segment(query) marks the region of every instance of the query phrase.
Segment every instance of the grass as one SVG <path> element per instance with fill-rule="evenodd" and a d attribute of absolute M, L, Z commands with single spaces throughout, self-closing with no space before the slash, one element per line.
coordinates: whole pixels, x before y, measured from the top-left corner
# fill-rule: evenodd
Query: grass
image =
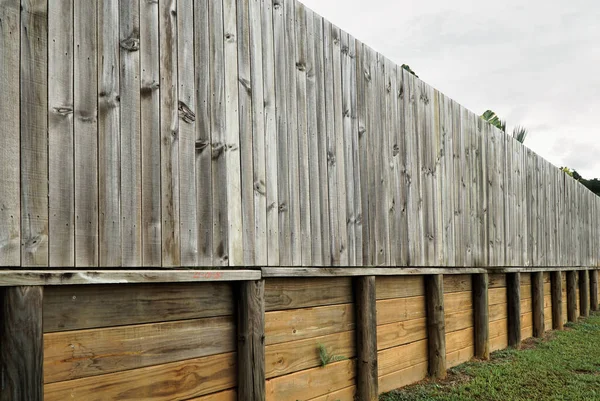
<path fill-rule="evenodd" d="M 544 340 L 527 340 L 521 350 L 509 349 L 493 353 L 490 362 L 469 362 L 449 370 L 448 379 L 441 381 L 426 381 L 381 395 L 380 401 L 414 401 L 437 400 L 442 401 L 493 400 L 503 401 L 532 400 L 600 400 L 600 313 L 596 313 L 574 325 L 568 325 L 566 331 L 550 332 Z"/>

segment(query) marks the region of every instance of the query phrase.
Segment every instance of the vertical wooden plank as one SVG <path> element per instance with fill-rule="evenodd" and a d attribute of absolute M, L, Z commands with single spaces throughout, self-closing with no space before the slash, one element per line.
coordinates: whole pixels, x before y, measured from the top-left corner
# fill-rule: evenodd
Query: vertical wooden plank
<path fill-rule="evenodd" d="M 261 19 L 261 3 L 256 0 L 251 0 L 248 5 L 250 64 L 251 99 L 252 107 L 251 122 L 252 126 L 253 176 L 254 221 L 248 224 L 254 224 L 255 238 L 255 264 L 263 266 L 268 265 L 269 242 L 273 236 L 270 232 L 273 227 L 277 233 L 277 226 L 267 224 L 274 219 L 268 217 L 273 211 L 268 206 L 268 200 L 275 196 L 276 200 L 276 171 L 272 173 L 267 170 L 267 158 L 271 156 L 266 153 L 267 146 L 271 148 L 272 144 L 266 145 L 266 141 L 272 139 L 266 137 L 265 127 L 267 118 L 273 119 L 274 108 L 272 104 L 266 106 L 265 101 L 263 58 L 268 49 L 263 52 L 263 37 Z M 270 53 L 272 63 L 273 50 L 271 38 L 270 45 Z M 266 90 L 273 91 L 271 73 L 271 87 Z M 273 64 L 266 69 L 272 72 Z M 264 113 L 269 106 L 271 113 Z M 269 190 L 273 180 L 275 187 Z M 274 173 L 275 178 L 268 179 Z M 276 206 L 274 223 L 276 223 Z M 277 163 L 274 158 L 271 163 Z M 278 250 L 272 250 L 277 254 Z M 272 156 L 277 156 L 275 152 Z"/>
<path fill-rule="evenodd" d="M 542 272 L 535 272 L 531 274 L 532 305 L 533 313 L 533 336 L 539 338 L 543 337 L 545 330 L 544 323 L 545 325 L 544 308 L 544 295 L 543 291 L 544 285 Z"/>
<path fill-rule="evenodd" d="M 241 178 L 241 205 L 242 227 L 243 263 L 247 266 L 254 266 L 257 253 L 256 244 L 257 235 L 256 219 L 255 193 L 264 192 L 264 176 L 261 181 L 255 181 L 254 138 L 253 121 L 254 105 L 252 101 L 252 93 L 259 85 L 262 91 L 262 80 L 254 80 L 251 69 L 251 63 L 249 5 L 249 0 L 237 0 L 236 4 L 237 12 L 237 30 L 238 84 L 239 141 L 240 147 Z"/>
<path fill-rule="evenodd" d="M 0 19 L 3 23 L 0 27 L 0 83 L 3 89 L 3 93 L 0 97 L 0 148 L 0 167 L 3 173 L 0 177 L 0 206 L 0 219 L 3 223 L 0 227 L 0 265 L 7 266 L 19 266 L 21 262 L 20 239 L 21 234 L 20 181 L 20 102 L 15 99 L 19 99 L 20 81 L 19 59 L 20 55 L 20 2 L 17 0 L 3 1 L 0 11 Z"/>
<path fill-rule="evenodd" d="M 278 168 L 278 147 L 277 122 L 276 117 L 274 40 L 273 35 L 273 13 L 271 1 L 252 0 L 250 8 L 251 12 L 251 38 L 257 38 L 251 41 L 253 48 L 252 53 L 253 61 L 256 54 L 255 47 L 259 41 L 257 36 L 260 31 L 262 46 L 263 99 L 264 109 L 265 148 L 266 158 L 265 164 L 266 174 L 266 201 L 267 213 L 266 217 L 268 249 L 267 257 L 269 266 L 279 265 L 280 256 L 279 241 L 279 220 L 278 179 L 279 173 Z M 254 111 L 260 113 L 260 108 L 256 106 L 260 100 L 260 90 L 253 92 Z M 258 141 L 254 148 L 256 152 L 261 148 Z M 253 65 L 252 73 L 257 75 L 258 69 Z M 259 161 L 256 171 L 260 171 L 261 165 Z M 254 127 L 260 133 L 260 124 Z M 255 12 L 260 12 L 260 15 L 255 17 Z M 256 67 L 261 64 L 257 59 Z"/>
<path fill-rule="evenodd" d="M 393 117 L 393 101 L 395 96 L 392 89 L 392 73 L 396 74 L 392 67 L 392 62 L 383 55 L 379 55 L 379 63 L 378 70 L 380 74 L 378 82 L 379 98 L 381 107 L 377 109 L 380 114 L 378 127 L 380 131 L 376 131 L 379 152 L 375 159 L 378 161 L 376 173 L 378 193 L 376 232 L 377 247 L 380 251 L 377 256 L 379 265 L 390 266 L 392 253 L 390 245 L 396 241 L 395 236 L 391 231 L 390 223 L 393 222 L 394 197 L 395 193 L 390 178 L 394 176 L 391 170 L 392 165 Z"/>
<path fill-rule="evenodd" d="M 590 303 L 590 288 L 589 275 L 587 270 L 580 270 L 579 273 L 579 284 L 580 306 L 580 316 L 585 317 L 589 317 Z"/>
<path fill-rule="evenodd" d="M 311 214 L 311 199 L 309 169 L 309 147 L 307 91 L 307 41 L 306 8 L 299 2 L 294 0 L 294 18 L 293 25 L 295 29 L 295 54 L 294 59 L 296 87 L 297 113 L 297 129 L 289 132 L 293 133 L 290 143 L 297 142 L 298 172 L 299 185 L 297 189 L 292 188 L 292 192 L 299 191 L 298 197 L 299 201 L 300 224 L 299 229 L 301 249 L 301 265 L 310 266 L 312 261 Z"/>
<path fill-rule="evenodd" d="M 374 161 L 376 140 L 375 133 L 375 104 L 376 76 L 374 52 L 367 45 L 363 45 L 363 68 L 362 75 L 363 79 L 365 110 L 365 132 L 363 135 L 363 144 L 364 148 L 361 166 L 365 170 L 364 174 L 365 178 L 363 181 L 365 198 L 362 203 L 365 207 L 367 218 L 364 222 L 367 235 L 364 237 L 366 242 L 367 252 L 366 265 L 375 265 L 377 256 L 375 226 L 377 220 L 376 209 L 376 201 Z"/>
<path fill-rule="evenodd" d="M 417 107 L 418 120 L 417 125 L 419 168 L 419 173 L 421 176 L 421 192 L 423 220 L 423 236 L 420 240 L 422 241 L 424 249 L 424 257 L 423 261 L 425 266 L 431 266 L 435 265 L 435 246 L 438 239 L 436 236 L 435 219 L 434 217 L 436 212 L 434 209 L 436 193 L 435 192 L 435 146 L 436 140 L 432 125 L 431 112 L 434 99 L 431 95 L 430 87 L 425 83 L 419 80 L 417 88 L 417 94 L 418 98 Z"/>
<path fill-rule="evenodd" d="M 0 394 L 0 401 L 43 401 L 43 332 L 42 323 L 43 287 L 7 287 L 0 290 L 0 383 L 2 383 Z"/>
<path fill-rule="evenodd" d="M 527 258 L 529 264 L 535 266 L 535 258 L 537 250 L 537 220 L 538 216 L 537 209 L 537 176 L 535 166 L 535 160 L 536 154 L 529 149 L 526 149 L 527 164 L 526 175 L 526 188 L 527 210 L 527 233 L 528 237 Z"/>
<path fill-rule="evenodd" d="M 288 152 L 288 118 L 286 94 L 289 90 L 288 85 L 287 72 L 285 26 L 284 5 L 283 0 L 272 0 L 274 53 L 275 69 L 274 73 L 275 91 L 276 126 L 277 146 L 278 195 L 279 231 L 279 247 L 280 265 L 287 266 L 292 266 L 292 247 L 290 209 L 290 194 Z"/>
<path fill-rule="evenodd" d="M 141 203 L 142 211 L 141 244 L 142 262 L 144 266 L 154 267 L 161 266 L 162 258 L 161 191 L 161 165 L 157 162 L 160 158 L 161 143 L 160 122 L 159 55 L 159 36 L 158 2 L 140 1 L 140 78 L 141 82 L 140 95 L 141 167 L 142 191 Z"/>
<path fill-rule="evenodd" d="M 98 145 L 99 219 L 99 265 L 104 266 L 115 267 L 122 265 L 120 191 L 121 191 L 120 130 L 119 31 L 119 5 L 117 0 L 99 0 L 98 5 Z"/>
<path fill-rule="evenodd" d="M 48 183 L 47 90 L 48 77 L 47 62 L 48 49 L 47 44 L 48 33 L 47 28 L 47 0 L 24 0 L 21 4 L 21 22 L 20 89 L 21 201 L 21 266 L 26 267 L 43 267 L 48 265 Z"/>
<path fill-rule="evenodd" d="M 336 247 L 341 266 L 347 266 L 349 263 L 349 253 L 347 217 L 347 204 L 345 163 L 344 134 L 343 84 L 342 83 L 342 57 L 341 30 L 332 24 L 331 29 L 331 44 L 333 48 L 332 56 L 333 74 L 333 109 L 335 152 L 334 156 L 336 165 L 335 171 L 336 175 L 335 179 L 337 184 L 337 201 L 339 233 L 338 242 Z"/>
<path fill-rule="evenodd" d="M 568 322 L 576 322 L 578 317 L 577 302 L 577 271 L 566 271 L 567 285 L 567 318 Z"/>
<path fill-rule="evenodd" d="M 489 324 L 489 300 L 488 296 L 489 278 L 488 273 L 476 274 L 472 276 L 473 284 L 473 301 L 474 335 L 474 345 L 475 349 L 474 353 L 475 357 L 485 360 L 489 359 L 490 351 Z"/>
<path fill-rule="evenodd" d="M 121 158 L 121 190 L 122 242 L 121 246 L 123 266 L 142 266 L 142 197 L 141 163 L 140 98 L 140 5 L 138 0 L 119 2 L 120 49 L 121 115 L 120 122 L 121 142 L 120 146 Z"/>
<path fill-rule="evenodd" d="M 194 6 L 192 0 L 177 0 L 177 69 L 178 79 L 177 83 L 178 107 L 179 182 L 180 216 L 179 220 L 180 256 L 180 264 L 184 266 L 196 266 L 198 262 L 198 247 L 197 204 L 196 153 L 195 149 L 196 135 L 196 98 L 194 64 L 195 43 L 194 38 Z"/>
<path fill-rule="evenodd" d="M 551 272 L 551 292 L 552 314 L 552 325 L 554 330 L 563 330 L 563 321 L 562 286 L 562 272 Z"/>
<path fill-rule="evenodd" d="M 323 213 L 322 207 L 323 203 L 322 199 L 324 194 L 321 190 L 319 139 L 319 124 L 323 126 L 323 121 L 319 122 L 320 118 L 324 118 L 324 114 L 320 114 L 317 107 L 323 106 L 322 101 L 318 102 L 318 91 L 322 81 L 317 75 L 317 60 L 315 53 L 319 45 L 316 41 L 316 31 L 314 13 L 305 7 L 306 19 L 306 62 L 307 106 L 307 125 L 309 166 L 308 175 L 310 199 L 310 222 L 312 266 L 322 266 L 324 254 L 322 221 Z M 323 37 L 319 37 L 320 42 Z"/>
<path fill-rule="evenodd" d="M 454 222 L 455 238 L 455 266 L 464 266 L 466 263 L 466 224 L 466 197 L 464 196 L 466 187 L 465 172 L 463 165 L 465 158 L 462 123 L 460 112 L 460 107 L 455 101 L 451 100 L 452 126 L 453 146 L 452 144 L 454 178 L 453 185 Z"/>
<path fill-rule="evenodd" d="M 508 306 L 507 310 L 508 314 L 508 346 L 517 348 L 520 346 L 521 338 L 521 305 L 520 282 L 520 273 L 506 273 L 507 288 L 507 300 Z"/>
<path fill-rule="evenodd" d="M 483 266 L 488 266 L 488 248 L 489 238 L 487 228 L 489 224 L 490 204 L 487 188 L 488 184 L 487 178 L 490 167 L 488 159 L 487 144 L 489 137 L 488 131 L 483 120 L 475 113 L 474 118 L 476 119 L 478 129 L 477 146 L 479 158 L 478 181 L 478 189 L 479 231 L 480 235 L 479 240 L 479 250 L 478 265 Z"/>
<path fill-rule="evenodd" d="M 331 246 L 332 242 L 331 233 L 330 199 L 328 183 L 327 123 L 326 87 L 330 83 L 325 81 L 325 57 L 324 42 L 323 21 L 322 17 L 313 12 L 313 20 L 314 37 L 312 38 L 314 55 L 313 71 L 316 88 L 316 102 L 315 102 L 317 118 L 316 123 L 316 131 L 317 139 L 319 186 L 317 190 L 320 193 L 321 235 L 322 264 L 327 265 L 331 264 Z"/>
<path fill-rule="evenodd" d="M 93 0 L 85 2 L 78 0 L 74 2 L 74 21 L 78 21 L 74 28 L 74 130 L 76 134 L 74 139 L 75 205 L 75 266 L 80 267 L 98 266 L 98 164 L 97 160 L 98 146 L 97 118 L 98 114 L 97 79 L 97 17 L 96 13 L 97 1 Z"/>
<path fill-rule="evenodd" d="M 264 401 L 266 397 L 265 386 L 266 381 L 265 370 L 265 313 L 264 280 L 258 281 L 239 282 L 239 291 L 237 311 L 237 330 L 238 348 L 237 352 L 238 362 L 238 383 L 237 392 L 239 401 Z"/>
<path fill-rule="evenodd" d="M 352 89 L 356 84 L 352 80 L 352 74 L 351 72 L 354 61 L 351 55 L 355 54 L 354 43 L 350 43 L 349 36 L 346 32 L 341 31 L 341 60 L 342 66 L 341 70 L 342 88 L 342 111 L 343 133 L 343 157 L 345 165 L 345 182 L 346 194 L 345 205 L 347 213 L 347 218 L 346 222 L 348 237 L 348 245 L 347 249 L 348 259 L 348 265 L 353 266 L 360 265 L 362 261 L 358 262 L 356 258 L 357 252 L 357 247 L 363 247 L 356 240 L 356 223 L 354 190 L 353 145 L 353 119 L 356 111 L 352 109 Z"/>
<path fill-rule="evenodd" d="M 499 266 L 503 243 L 501 236 L 502 232 L 499 227 L 504 224 L 502 217 L 503 217 L 502 203 L 503 193 L 500 188 L 500 183 L 498 171 L 498 160 L 501 156 L 500 138 L 500 134 L 492 125 L 485 123 L 484 128 L 487 139 L 486 143 L 487 147 L 488 166 L 487 173 L 487 188 L 488 208 L 489 214 L 487 227 L 488 245 L 488 266 Z"/>
<path fill-rule="evenodd" d="M 428 352 L 429 366 L 428 371 L 429 375 L 435 378 L 445 378 L 446 374 L 446 363 L 445 324 L 444 301 L 443 275 L 429 275 L 425 277 L 426 293 L 427 324 L 428 344 Z"/>
<path fill-rule="evenodd" d="M 590 280 L 590 308 L 593 312 L 598 310 L 598 270 L 589 270 Z"/>
<path fill-rule="evenodd" d="M 439 112 L 440 116 L 439 122 L 440 126 L 441 142 L 441 151 L 442 159 L 440 179 L 441 183 L 441 187 L 439 199 L 441 203 L 441 217 L 443 234 L 442 243 L 442 265 L 449 266 L 455 266 L 455 210 L 453 193 L 455 181 L 454 167 L 453 140 L 454 135 L 453 131 L 452 106 L 451 100 L 441 93 L 438 93 L 440 106 Z M 493 171 L 491 168 L 487 171 Z"/>
<path fill-rule="evenodd" d="M 378 400 L 378 379 L 377 340 L 376 281 L 375 276 L 356 277 L 354 285 L 355 291 L 356 324 L 357 368 L 358 373 L 357 380 L 357 391 L 358 399 L 367 401 L 374 401 Z"/>
<path fill-rule="evenodd" d="M 73 111 L 73 0 L 50 0 L 48 4 L 48 35 L 49 39 L 48 58 L 48 130 L 49 176 L 48 180 L 49 210 L 49 265 L 54 266 L 74 266 L 75 259 L 74 222 L 74 158 Z M 11 219 L 7 216 L 3 221 L 10 224 Z M 8 171 L 10 177 L 11 165 L 2 171 Z M 11 83 L 6 82 L 6 87 L 10 88 Z M 11 116 L 7 116 L 5 120 L 10 121 Z M 9 160 L 14 156 L 6 155 Z M 6 144 L 10 149 L 10 143 Z"/>
<path fill-rule="evenodd" d="M 238 68 L 237 21 L 236 0 L 224 0 L 223 5 L 224 34 L 225 86 L 226 113 L 225 118 L 225 148 L 226 170 L 227 208 L 229 266 L 240 266 L 244 264 L 243 249 L 243 234 L 241 178 L 239 120 L 239 104 L 238 83 L 239 79 Z"/>
<path fill-rule="evenodd" d="M 358 41 L 350 34 L 348 38 L 349 46 L 348 56 L 350 63 L 350 76 L 349 80 L 350 84 L 350 104 L 351 126 L 352 157 L 351 162 L 352 168 L 351 172 L 353 181 L 354 208 L 352 212 L 352 222 L 355 226 L 355 258 L 357 266 L 364 265 L 363 245 L 362 200 L 360 161 L 359 136 L 358 119 L 358 99 L 357 76 L 357 61 L 358 54 L 361 49 L 358 45 Z"/>

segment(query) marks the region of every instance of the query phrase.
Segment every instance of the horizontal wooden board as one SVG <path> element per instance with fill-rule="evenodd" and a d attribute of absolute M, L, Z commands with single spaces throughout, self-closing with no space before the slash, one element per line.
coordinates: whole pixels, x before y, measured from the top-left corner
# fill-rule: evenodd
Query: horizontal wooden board
<path fill-rule="evenodd" d="M 296 341 L 266 346 L 265 362 L 266 378 L 272 378 L 319 366 L 321 363 L 318 346 L 322 345 L 326 348 L 330 355 L 334 355 L 350 359 L 354 357 L 356 353 L 355 340 L 355 331 L 347 331 L 349 332 L 336 333 L 324 336 L 312 338 Z"/>
<path fill-rule="evenodd" d="M 44 382 L 49 383 L 99 375 L 206 356 L 235 351 L 235 327 L 232 316 L 222 317 L 109 328 L 50 333 L 44 335 Z"/>
<path fill-rule="evenodd" d="M 386 392 L 412 384 L 422 380 L 427 376 L 428 363 L 424 362 L 384 376 L 379 376 L 379 392 L 381 393 Z"/>
<path fill-rule="evenodd" d="M 446 275 L 443 277 L 444 293 L 461 292 L 472 291 L 472 275 Z"/>
<path fill-rule="evenodd" d="M 546 294 L 544 297 L 544 308 L 551 308 L 552 300 L 552 298 L 549 292 L 547 296 Z"/>
<path fill-rule="evenodd" d="M 521 316 L 521 328 L 528 328 L 533 326 L 533 313 L 531 312 L 527 312 L 529 313 L 523 313 Z"/>
<path fill-rule="evenodd" d="M 427 339 L 387 349 L 378 352 L 378 376 L 384 376 L 416 365 L 428 361 Z"/>
<path fill-rule="evenodd" d="M 473 309 L 468 310 L 452 313 L 446 313 L 445 318 L 445 323 L 446 333 L 462 330 L 474 326 L 473 317 Z"/>
<path fill-rule="evenodd" d="M 457 312 L 459 311 L 472 310 L 473 306 L 472 292 L 459 292 L 444 294 L 444 307 L 446 314 Z"/>
<path fill-rule="evenodd" d="M 447 355 L 452 352 L 460 350 L 474 345 L 474 332 L 473 328 L 468 328 L 466 329 L 446 334 L 446 351 Z"/>
<path fill-rule="evenodd" d="M 504 304 L 489 305 L 489 321 L 492 322 L 497 320 L 506 319 L 508 316 L 508 307 L 506 303 Z"/>
<path fill-rule="evenodd" d="M 376 296 L 378 300 L 383 299 L 400 298 L 421 296 L 425 296 L 425 291 L 424 276 L 381 276 L 376 278 Z"/>
<path fill-rule="evenodd" d="M 528 298 L 526 299 L 521 299 L 521 314 L 528 313 L 532 312 L 533 304 L 532 298 Z"/>
<path fill-rule="evenodd" d="M 234 389 L 228 390 L 199 397 L 188 400 L 186 401 L 237 401 L 237 391 Z"/>
<path fill-rule="evenodd" d="M 376 301 L 377 314 L 377 324 L 380 325 L 409 320 L 425 317 L 426 313 L 424 296 L 416 296 L 418 297 L 402 298 L 398 298 Z"/>
<path fill-rule="evenodd" d="M 336 305 L 301 309 L 267 312 L 265 315 L 265 344 L 268 345 L 293 341 L 353 330 L 355 324 L 353 304 L 342 304 Z"/>
<path fill-rule="evenodd" d="M 423 318 L 377 326 L 377 342 L 378 350 L 381 350 L 420 340 L 427 338 L 426 319 Z"/>
<path fill-rule="evenodd" d="M 546 284 L 550 284 L 551 282 L 551 273 L 549 272 L 544 272 L 543 275 L 543 282 Z"/>
<path fill-rule="evenodd" d="M 306 401 L 355 401 L 356 393 L 356 386 L 352 386 L 339 390 L 329 393 Z"/>
<path fill-rule="evenodd" d="M 488 301 L 489 305 L 504 304 L 508 303 L 507 302 L 507 294 L 505 286 L 500 288 L 490 288 L 488 291 Z"/>
<path fill-rule="evenodd" d="M 520 287 L 520 291 L 521 299 L 531 299 L 532 297 L 532 289 L 531 285 L 523 285 L 523 283 Z"/>
<path fill-rule="evenodd" d="M 495 288 L 506 287 L 506 274 L 496 273 L 492 273 L 490 274 L 489 275 L 489 288 Z"/>
<path fill-rule="evenodd" d="M 520 282 L 521 286 L 528 285 L 528 286 L 531 285 L 531 274 L 529 273 L 521 273 L 520 276 Z"/>
<path fill-rule="evenodd" d="M 294 400 L 304 400 L 318 397 L 332 392 L 350 387 L 354 385 L 354 379 L 356 375 L 356 364 L 355 360 L 346 360 L 329 364 L 327 366 L 305 370 L 288 375 L 278 377 L 271 379 L 266 382 L 266 401 Z"/>
<path fill-rule="evenodd" d="M 269 311 L 311 307 L 327 305 L 353 303 L 352 280 L 350 277 L 340 277 L 338 278 L 302 278 L 292 279 L 278 278 L 266 280 L 265 285 L 265 310 Z"/>
<path fill-rule="evenodd" d="M 79 286 L 46 287 L 44 297 L 44 332 L 63 331 L 169 321 L 231 315 L 233 314 L 233 292 L 231 283 L 180 283 L 174 284 L 99 285 Z"/>
<path fill-rule="evenodd" d="M 448 353 L 446 357 L 446 363 L 447 369 L 461 364 L 470 361 L 474 356 L 474 346 L 470 346 L 463 349 Z"/>
<path fill-rule="evenodd" d="M 531 326 L 527 327 L 523 327 L 521 330 L 521 339 L 524 340 L 533 337 L 533 327 Z"/>
<path fill-rule="evenodd" d="M 84 400 L 89 401 L 120 400 L 138 400 L 169 401 L 176 399 L 183 400 L 210 394 L 236 387 L 236 353 L 227 353 L 194 359 L 104 375 L 48 384 L 44 385 L 44 401 Z"/>
<path fill-rule="evenodd" d="M 490 351 L 492 352 L 505 349 L 508 347 L 508 335 L 505 335 L 496 337 L 490 339 Z"/>
<path fill-rule="evenodd" d="M 508 331 L 508 321 L 505 317 L 505 319 L 498 320 L 493 322 L 490 322 L 489 329 L 489 335 L 490 339 L 496 337 L 503 336 L 507 335 Z"/>

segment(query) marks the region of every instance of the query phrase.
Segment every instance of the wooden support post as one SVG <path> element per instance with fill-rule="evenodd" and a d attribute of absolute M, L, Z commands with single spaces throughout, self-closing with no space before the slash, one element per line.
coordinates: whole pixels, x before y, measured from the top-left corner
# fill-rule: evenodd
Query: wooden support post
<path fill-rule="evenodd" d="M 489 277 L 487 273 L 481 274 L 473 274 L 473 284 L 472 282 L 473 291 L 474 325 L 475 357 L 486 360 L 489 359 L 490 350 L 489 335 L 489 302 L 488 295 Z"/>
<path fill-rule="evenodd" d="M 562 330 L 564 322 L 563 321 L 562 283 L 562 272 L 558 271 L 551 273 L 551 296 L 552 318 L 552 324 L 554 330 Z"/>
<path fill-rule="evenodd" d="M 539 338 L 543 337 L 545 331 L 544 302 L 544 296 L 543 289 L 544 285 L 543 280 L 543 272 L 536 272 L 531 274 L 532 290 L 533 325 L 533 336 Z"/>
<path fill-rule="evenodd" d="M 575 271 L 569 271 L 566 273 L 567 283 L 567 316 L 569 322 L 576 322 L 578 317 L 577 304 L 577 300 L 576 285 L 577 280 L 576 276 L 577 272 Z"/>
<path fill-rule="evenodd" d="M 592 270 L 589 272 L 590 276 L 590 307 L 592 311 L 597 311 L 598 309 L 598 271 L 596 270 Z"/>
<path fill-rule="evenodd" d="M 358 365 L 357 390 L 357 399 L 367 401 L 378 401 L 378 385 L 377 335 L 376 306 L 376 287 L 375 276 L 366 276 L 364 277 L 357 277 L 354 282 L 356 319 L 356 341 Z"/>
<path fill-rule="evenodd" d="M 590 293 L 589 276 L 587 270 L 580 270 L 579 273 L 579 279 L 580 301 L 580 316 L 585 317 L 589 317 L 590 303 L 590 296 L 589 291 Z"/>
<path fill-rule="evenodd" d="M 426 289 L 427 329 L 428 339 L 428 355 L 429 365 L 428 372 L 431 377 L 438 378 L 446 378 L 446 354 L 445 331 L 444 301 L 443 280 L 443 275 L 425 275 Z"/>
<path fill-rule="evenodd" d="M 43 335 L 42 324 L 43 286 L 22 286 L 20 287 L 7 287 L 0 290 L 0 401 L 43 401 Z"/>
<path fill-rule="evenodd" d="M 506 273 L 507 291 L 508 315 L 508 346 L 517 348 L 520 346 L 521 338 L 521 313 L 520 290 L 520 273 Z"/>
<path fill-rule="evenodd" d="M 238 366 L 238 401 L 264 401 L 266 397 L 265 386 L 266 382 L 265 369 L 265 313 L 264 290 L 264 280 L 257 281 L 247 281 L 239 283 L 237 310 Z"/>

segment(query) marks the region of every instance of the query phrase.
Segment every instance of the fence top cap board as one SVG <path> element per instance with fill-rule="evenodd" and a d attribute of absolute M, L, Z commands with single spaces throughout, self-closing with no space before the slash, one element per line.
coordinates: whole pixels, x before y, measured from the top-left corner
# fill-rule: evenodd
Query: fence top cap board
<path fill-rule="evenodd" d="M 0 287 L 6 286 L 37 285 L 70 285 L 93 284 L 120 284 L 153 283 L 200 282 L 219 281 L 245 281 L 261 279 L 261 272 L 257 270 L 157 270 L 108 270 L 86 271 L 45 271 L 23 270 L 0 270 Z"/>

